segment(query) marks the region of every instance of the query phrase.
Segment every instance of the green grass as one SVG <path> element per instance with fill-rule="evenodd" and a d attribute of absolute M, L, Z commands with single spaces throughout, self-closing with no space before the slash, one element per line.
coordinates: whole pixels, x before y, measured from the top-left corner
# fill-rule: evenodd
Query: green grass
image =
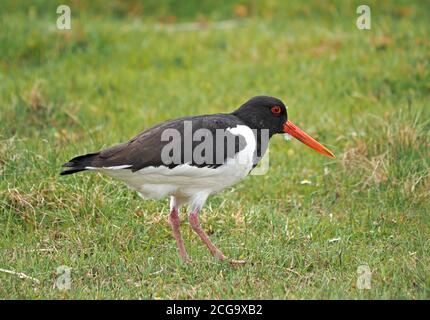
<path fill-rule="evenodd" d="M 424 1 L 370 1 L 373 29 L 362 32 L 355 27 L 357 1 L 280 2 L 241 1 L 239 6 L 232 1 L 223 3 L 193 1 L 133 2 L 72 2 L 72 31 L 55 30 L 56 1 L 1 1 L 0 16 L 0 268 L 22 272 L 40 280 L 40 284 L 0 271 L 0 298 L 150 298 L 238 298 L 300 298 L 384 298 L 430 299 L 430 103 L 430 46 L 429 35 L 430 5 Z M 338 156 L 334 161 L 321 156 L 295 141 L 285 142 L 280 136 L 271 140 L 269 173 L 264 176 L 251 176 L 233 188 L 211 198 L 202 213 L 203 225 L 215 243 L 230 257 L 249 261 L 241 269 L 214 261 L 185 221 L 182 230 L 193 264 L 181 264 L 167 220 L 168 201 L 142 201 L 135 192 L 101 175 L 84 173 L 60 178 L 60 165 L 72 157 L 125 141 L 142 130 L 167 119 L 195 114 L 229 112 L 255 94 L 277 95 L 289 106 L 289 118 L 331 148 Z M 72 289 L 63 293 L 54 288 L 57 267 L 62 264 L 72 268 Z M 357 289 L 357 267 L 367 264 L 372 271 L 372 289 Z M 194 31 L 181 31 L 177 24 L 195 21 L 207 23 L 209 27 Z M 237 23 L 230 29 L 216 29 L 210 22 L 236 18 Z M 299 183 L 306 178 L 311 185 Z"/>

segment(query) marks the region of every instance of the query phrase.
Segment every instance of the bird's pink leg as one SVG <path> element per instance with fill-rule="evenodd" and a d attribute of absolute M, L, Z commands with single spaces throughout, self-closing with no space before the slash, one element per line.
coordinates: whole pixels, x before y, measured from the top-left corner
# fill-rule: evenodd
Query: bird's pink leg
<path fill-rule="evenodd" d="M 189 215 L 189 220 L 190 224 L 193 229 L 207 246 L 212 255 L 222 261 L 226 259 L 224 254 L 213 244 L 201 226 L 198 217 L 198 210 L 193 210 Z"/>
<path fill-rule="evenodd" d="M 178 209 L 177 207 L 173 207 L 171 210 L 169 217 L 169 221 L 172 228 L 173 234 L 175 238 L 180 256 L 184 262 L 189 262 L 190 260 L 186 251 L 182 237 L 180 231 L 180 221 Z"/>

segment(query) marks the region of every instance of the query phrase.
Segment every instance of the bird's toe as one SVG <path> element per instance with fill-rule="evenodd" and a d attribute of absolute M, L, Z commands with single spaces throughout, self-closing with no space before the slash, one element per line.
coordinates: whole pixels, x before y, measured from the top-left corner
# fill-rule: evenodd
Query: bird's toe
<path fill-rule="evenodd" d="M 232 259 L 228 260 L 228 261 L 231 266 L 244 266 L 242 265 L 246 264 L 247 261 L 245 260 L 239 260 Z"/>

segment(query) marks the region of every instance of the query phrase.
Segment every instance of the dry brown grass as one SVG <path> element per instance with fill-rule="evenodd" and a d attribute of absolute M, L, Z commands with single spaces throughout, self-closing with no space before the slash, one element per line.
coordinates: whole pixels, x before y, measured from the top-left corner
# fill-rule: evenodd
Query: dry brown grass
<path fill-rule="evenodd" d="M 17 188 L 13 188 L 6 191 L 2 191 L 4 194 L 5 201 L 0 205 L 6 209 L 8 208 L 14 211 L 22 220 L 31 225 L 36 226 L 36 209 L 37 205 L 36 200 L 32 195 L 21 193 Z"/>
<path fill-rule="evenodd" d="M 402 190 L 405 195 L 409 198 L 412 203 L 422 203 L 425 201 L 429 201 L 430 197 L 430 169 L 428 169 L 427 173 L 421 174 L 417 173 L 412 175 L 405 180 L 402 185 Z"/>
<path fill-rule="evenodd" d="M 372 184 L 376 184 L 377 185 L 388 180 L 388 165 L 387 152 L 376 156 L 369 156 L 366 142 L 362 140 L 358 140 L 355 146 L 347 150 L 342 156 L 341 161 L 343 168 L 346 172 L 353 171 L 358 171 L 361 173 L 362 179 L 360 183 L 364 188 Z"/>

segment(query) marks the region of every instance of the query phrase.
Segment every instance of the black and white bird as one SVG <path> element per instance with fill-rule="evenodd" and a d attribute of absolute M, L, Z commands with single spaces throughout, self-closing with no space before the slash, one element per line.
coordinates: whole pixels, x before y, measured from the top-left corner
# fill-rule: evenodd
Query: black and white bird
<path fill-rule="evenodd" d="M 257 96 L 249 100 L 232 113 L 225 113 L 186 117 L 162 123 L 142 132 L 127 142 L 97 152 L 75 157 L 62 166 L 66 168 L 60 175 L 67 175 L 86 170 L 100 172 L 124 182 L 131 188 L 135 190 L 144 198 L 158 199 L 170 196 L 170 212 L 169 219 L 181 258 L 186 262 L 190 261 L 180 232 L 179 208 L 183 205 L 189 205 L 189 222 L 192 228 L 207 246 L 212 255 L 220 260 L 227 260 L 225 256 L 211 241 L 199 223 L 198 214 L 209 196 L 237 183 L 247 176 L 266 152 L 269 140 L 275 134 L 289 134 L 320 153 L 333 158 L 334 154 L 288 120 L 286 105 L 277 98 L 266 96 Z M 232 263 L 242 263 L 242 261 L 228 260 Z"/>

